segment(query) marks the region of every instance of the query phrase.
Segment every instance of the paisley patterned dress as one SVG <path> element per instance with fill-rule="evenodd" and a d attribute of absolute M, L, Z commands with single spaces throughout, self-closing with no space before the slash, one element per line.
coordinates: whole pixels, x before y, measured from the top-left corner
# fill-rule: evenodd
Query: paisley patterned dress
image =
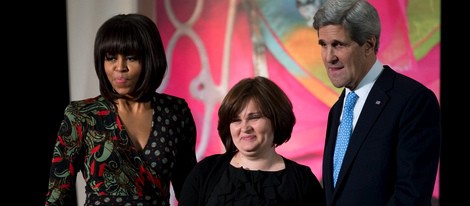
<path fill-rule="evenodd" d="M 86 184 L 85 188 L 86 198 L 85 205 L 170 205 L 170 181 L 173 186 L 176 196 L 178 197 L 180 189 L 187 175 L 197 162 L 195 153 L 196 137 L 196 130 L 194 120 L 186 101 L 180 98 L 164 94 L 155 93 L 152 100 L 153 114 L 152 132 L 146 146 L 141 150 L 137 150 L 128 135 L 120 119 L 113 103 L 100 96 L 79 101 L 73 101 L 66 107 L 63 120 L 60 126 L 53 153 L 48 190 L 45 205 L 64 205 L 74 196 L 77 171 L 81 171 Z"/>

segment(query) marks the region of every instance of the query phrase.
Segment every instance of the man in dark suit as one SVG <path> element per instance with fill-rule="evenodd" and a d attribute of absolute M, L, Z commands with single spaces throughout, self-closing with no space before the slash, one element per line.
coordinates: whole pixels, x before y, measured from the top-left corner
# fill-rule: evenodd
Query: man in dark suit
<path fill-rule="evenodd" d="M 350 205 L 367 206 L 396 205 L 431 205 L 432 196 L 439 162 L 441 132 L 440 115 L 440 106 L 436 95 L 428 88 L 416 81 L 395 71 L 388 66 L 381 63 L 377 58 L 381 28 L 379 17 L 376 9 L 367 0 L 328 0 L 315 14 L 313 26 L 318 32 L 322 58 L 330 80 L 335 87 L 344 88 L 338 100 L 332 107 L 329 113 L 324 152 L 322 179 L 328 205 Z M 353 127 L 349 140 L 346 140 L 346 149 L 343 159 L 338 153 L 337 136 L 342 116 L 345 97 L 350 92 L 357 93 L 358 99 L 354 106 L 352 123 Z M 336 166 L 339 174 L 332 172 Z"/>

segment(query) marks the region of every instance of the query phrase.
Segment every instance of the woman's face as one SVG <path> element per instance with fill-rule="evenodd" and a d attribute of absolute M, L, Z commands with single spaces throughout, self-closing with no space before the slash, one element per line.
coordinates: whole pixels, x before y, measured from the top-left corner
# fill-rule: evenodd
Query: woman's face
<path fill-rule="evenodd" d="M 122 95 L 126 95 L 133 91 L 138 80 L 141 72 L 141 64 L 139 60 L 138 60 L 136 56 L 130 55 L 125 56 L 121 54 L 106 54 L 104 62 L 104 66 L 107 77 L 111 84 L 114 90 L 118 93 Z"/>
<path fill-rule="evenodd" d="M 246 156 L 256 156 L 272 150 L 274 149 L 273 143 L 274 135 L 271 120 L 265 117 L 261 112 L 258 105 L 251 99 L 246 106 L 230 124 L 230 128 L 232 140 L 240 153 Z"/>

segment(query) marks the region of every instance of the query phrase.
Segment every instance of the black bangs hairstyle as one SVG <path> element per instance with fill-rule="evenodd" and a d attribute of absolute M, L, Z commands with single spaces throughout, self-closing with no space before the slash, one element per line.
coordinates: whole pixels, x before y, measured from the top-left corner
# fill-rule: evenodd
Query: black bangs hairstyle
<path fill-rule="evenodd" d="M 113 101 L 119 98 L 125 98 L 140 102 L 145 102 L 150 100 L 150 99 L 162 82 L 167 69 L 167 61 L 164 48 L 159 31 L 155 23 L 149 18 L 140 14 L 119 14 L 107 20 L 99 29 L 95 37 L 94 50 L 94 61 L 96 73 L 98 77 L 101 95 L 107 99 Z M 105 58 L 107 54 L 135 55 L 142 67 L 142 71 L 134 90 L 129 93 L 130 97 L 121 95 L 115 92 L 105 73 L 104 64 Z"/>

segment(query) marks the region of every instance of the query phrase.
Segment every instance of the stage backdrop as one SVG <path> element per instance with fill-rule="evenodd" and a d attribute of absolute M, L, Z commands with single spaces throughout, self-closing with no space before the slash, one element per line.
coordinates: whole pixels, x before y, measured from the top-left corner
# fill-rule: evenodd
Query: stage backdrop
<path fill-rule="evenodd" d="M 165 44 L 169 62 L 169 73 L 160 91 L 183 97 L 188 101 L 197 124 L 198 135 L 197 154 L 199 159 L 212 154 L 225 152 L 217 133 L 217 112 L 220 102 L 230 87 L 242 78 L 258 75 L 267 76 L 281 86 L 292 100 L 297 120 L 291 140 L 277 149 L 282 155 L 309 166 L 319 179 L 322 175 L 321 165 L 328 112 L 342 90 L 334 88 L 329 81 L 320 57 L 317 33 L 312 27 L 312 16 L 323 0 L 306 1 L 296 0 L 199 0 L 166 0 L 156 2 L 156 21 Z M 382 62 L 389 65 L 397 71 L 418 80 L 439 95 L 440 83 L 440 0 L 370 0 L 378 9 L 382 24 L 382 29 L 378 59 Z M 434 195 L 437 203 L 439 185 L 437 178 Z"/>
<path fill-rule="evenodd" d="M 321 61 L 316 33 L 311 26 L 312 17 L 318 7 L 324 0 L 145 0 L 138 1 L 128 0 L 85 0 L 81 1 L 67 0 L 70 95 L 71 100 L 82 99 L 99 94 L 98 82 L 93 66 L 93 48 L 94 36 L 99 26 L 107 19 L 115 14 L 136 12 L 144 14 L 154 19 L 160 30 L 168 54 L 169 70 L 160 91 L 182 97 L 188 101 L 196 122 L 198 131 L 197 154 L 199 160 L 211 154 L 224 152 L 216 130 L 219 103 L 230 87 L 242 78 L 258 75 L 266 76 L 273 80 L 286 92 L 293 102 L 297 120 L 291 140 L 277 149 L 284 156 L 309 166 L 320 180 L 322 176 L 321 166 L 328 110 L 341 92 L 330 84 Z M 382 24 L 382 35 L 380 41 L 379 59 L 399 72 L 418 80 L 440 96 L 440 26 L 441 0 L 369 0 L 378 8 Z M 77 184 L 79 205 L 83 205 L 85 196 L 83 179 L 79 178 Z M 439 178 L 436 178 L 433 205 L 438 205 L 439 191 Z"/>

